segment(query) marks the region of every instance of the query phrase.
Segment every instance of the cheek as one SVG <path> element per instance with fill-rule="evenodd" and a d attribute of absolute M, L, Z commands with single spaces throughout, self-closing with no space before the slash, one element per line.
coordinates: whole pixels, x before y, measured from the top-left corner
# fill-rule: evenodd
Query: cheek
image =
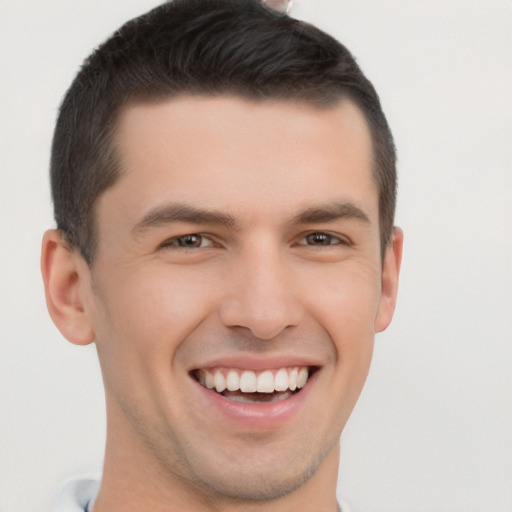
<path fill-rule="evenodd" d="M 343 275 L 310 297 L 310 310 L 314 316 L 314 321 L 324 329 L 330 339 L 333 350 L 332 362 L 325 368 L 324 381 L 328 390 L 325 394 L 326 402 L 318 404 L 317 419 L 327 415 L 326 425 L 338 424 L 341 431 L 348 420 L 364 386 L 369 371 L 373 353 L 374 341 L 374 332 L 373 325 L 378 303 L 379 287 L 374 280 L 368 278 L 366 272 L 350 272 Z"/>
<path fill-rule="evenodd" d="M 378 308 L 380 292 L 380 276 L 373 268 L 361 267 L 344 271 L 309 296 L 309 308 L 315 319 L 326 331 L 332 341 L 335 352 L 335 359 L 334 363 L 338 369 L 339 379 L 343 380 L 342 388 L 347 389 L 352 389 L 358 394 L 367 376 L 373 352 L 374 336 L 374 323 Z"/>
<path fill-rule="evenodd" d="M 117 337 L 123 337 L 129 345 L 140 345 L 145 350 L 162 345 L 166 346 L 173 345 L 200 320 L 200 318 L 208 308 L 208 288 L 198 279 L 192 280 L 187 278 L 186 274 L 172 273 L 164 270 L 157 273 L 148 271 L 129 276 L 124 275 L 119 279 L 110 279 L 102 297 L 109 297 L 101 305 L 103 312 L 99 324 L 110 325 Z"/>
<path fill-rule="evenodd" d="M 315 287 L 309 286 L 307 305 L 308 309 L 313 312 L 320 324 L 326 328 L 335 340 L 341 338 L 348 343 L 367 333 L 374 335 L 374 322 L 378 309 L 380 293 L 380 272 L 372 265 L 360 265 L 351 267 L 341 267 L 338 272 L 332 272 L 326 279 L 315 275 L 310 282 L 317 283 Z"/>
<path fill-rule="evenodd" d="M 150 400 L 150 396 L 142 396 L 152 388 L 172 392 L 178 384 L 177 373 L 184 367 L 176 368 L 180 352 L 190 334 L 211 314 L 219 300 L 220 283 L 213 282 L 197 271 L 193 273 L 184 271 L 177 272 L 170 266 L 159 266 L 158 273 L 149 268 L 135 273 L 119 272 L 119 276 L 111 274 L 108 279 L 103 279 L 104 286 L 99 295 L 96 308 L 97 348 L 104 375 L 109 381 L 104 384 L 118 395 L 131 395 L 133 400 Z"/>
<path fill-rule="evenodd" d="M 133 393 L 140 393 L 142 388 L 141 383 L 169 378 L 169 370 L 176 352 L 182 342 L 201 320 L 204 306 L 197 301 L 197 291 L 191 282 L 173 280 L 170 276 L 148 272 L 140 273 L 130 275 L 124 274 L 123 279 L 111 274 L 110 279 L 102 281 L 103 287 L 97 293 L 95 303 L 95 327 L 97 348 L 104 375 L 110 379 L 110 387 L 126 386 Z"/>
<path fill-rule="evenodd" d="M 175 396 L 179 390 L 171 367 L 182 342 L 201 320 L 204 307 L 198 302 L 196 286 L 183 280 L 179 282 L 166 276 L 140 272 L 136 275 L 124 275 L 124 280 L 111 275 L 109 280 L 103 280 L 103 287 L 96 295 L 94 312 L 96 333 L 96 343 L 107 394 L 120 404 L 126 414 L 146 414 L 151 417 L 151 410 L 159 410 L 159 403 L 172 403 L 180 397 Z"/>

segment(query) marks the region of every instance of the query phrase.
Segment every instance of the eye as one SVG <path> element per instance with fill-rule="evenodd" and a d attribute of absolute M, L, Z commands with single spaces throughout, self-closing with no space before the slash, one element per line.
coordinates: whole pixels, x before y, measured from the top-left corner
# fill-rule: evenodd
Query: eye
<path fill-rule="evenodd" d="M 167 248 L 176 248 L 197 249 L 214 246 L 214 242 L 207 237 L 202 235 L 192 233 L 194 234 L 188 234 L 173 238 L 168 240 L 161 245 L 161 247 Z"/>
<path fill-rule="evenodd" d="M 326 233 L 322 232 L 314 232 L 305 236 L 300 242 L 301 245 L 316 246 L 323 246 L 344 245 L 348 245 L 348 242 L 343 238 Z"/>

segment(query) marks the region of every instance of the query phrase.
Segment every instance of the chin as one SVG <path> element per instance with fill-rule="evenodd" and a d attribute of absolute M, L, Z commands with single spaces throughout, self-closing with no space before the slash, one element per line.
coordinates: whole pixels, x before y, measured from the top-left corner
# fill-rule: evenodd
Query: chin
<path fill-rule="evenodd" d="M 330 446 L 318 455 L 310 454 L 298 454 L 291 457 L 284 457 L 278 453 L 270 460 L 264 456 L 260 457 L 256 454 L 248 458 L 240 457 L 242 463 L 233 464 L 232 460 L 225 460 L 214 467 L 209 467 L 203 463 L 195 474 L 197 480 L 191 484 L 195 485 L 200 484 L 207 493 L 237 501 L 269 501 L 278 499 L 294 491 L 306 483 L 318 470 L 332 446 Z"/>
<path fill-rule="evenodd" d="M 291 474 L 269 474 L 268 470 L 265 474 L 248 470 L 244 475 L 236 472 L 232 477 L 228 474 L 217 475 L 213 476 L 202 475 L 200 483 L 209 493 L 237 501 L 269 501 L 277 499 L 295 490 L 304 484 L 316 471 L 317 467 L 309 467 L 299 473 L 295 471 Z M 218 468 L 222 472 L 222 466 Z"/>

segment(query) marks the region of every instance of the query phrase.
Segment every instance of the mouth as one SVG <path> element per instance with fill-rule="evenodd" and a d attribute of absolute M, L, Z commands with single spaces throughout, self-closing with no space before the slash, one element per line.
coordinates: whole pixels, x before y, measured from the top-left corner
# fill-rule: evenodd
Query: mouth
<path fill-rule="evenodd" d="M 192 371 L 191 375 L 201 386 L 218 394 L 231 401 L 254 404 L 283 401 L 300 392 L 306 385 L 315 368 L 306 366 L 294 366 L 260 371 L 244 370 L 233 368 L 219 368 L 197 369 Z"/>

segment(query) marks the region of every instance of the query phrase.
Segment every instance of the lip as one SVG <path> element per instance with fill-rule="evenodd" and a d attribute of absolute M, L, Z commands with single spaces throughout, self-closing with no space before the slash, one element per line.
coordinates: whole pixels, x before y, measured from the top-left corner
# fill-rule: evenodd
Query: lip
<path fill-rule="evenodd" d="M 229 355 L 214 359 L 210 359 L 202 364 L 200 363 L 189 368 L 188 373 L 199 369 L 230 368 L 241 370 L 252 370 L 258 372 L 266 370 L 275 370 L 286 367 L 304 367 L 319 368 L 323 366 L 323 363 L 310 357 L 291 356 L 289 355 L 276 356 L 271 358 L 267 357 L 263 358 L 256 355 L 250 356 Z"/>
<path fill-rule="evenodd" d="M 217 361 L 209 361 L 208 365 L 200 368 L 212 368 L 218 366 L 237 368 L 243 370 L 261 370 L 279 368 L 287 366 L 305 366 L 314 367 L 315 371 L 311 374 L 306 384 L 302 389 L 286 399 L 274 402 L 245 403 L 231 400 L 214 391 L 203 386 L 190 374 L 190 378 L 194 385 L 194 391 L 198 396 L 203 412 L 212 418 L 233 424 L 236 428 L 244 430 L 255 430 L 259 431 L 275 429 L 288 423 L 294 419 L 307 404 L 311 393 L 314 389 L 320 368 L 318 364 L 311 364 L 311 360 L 307 360 L 284 358 L 263 361 L 255 359 L 239 359 L 235 358 L 223 358 Z"/>

